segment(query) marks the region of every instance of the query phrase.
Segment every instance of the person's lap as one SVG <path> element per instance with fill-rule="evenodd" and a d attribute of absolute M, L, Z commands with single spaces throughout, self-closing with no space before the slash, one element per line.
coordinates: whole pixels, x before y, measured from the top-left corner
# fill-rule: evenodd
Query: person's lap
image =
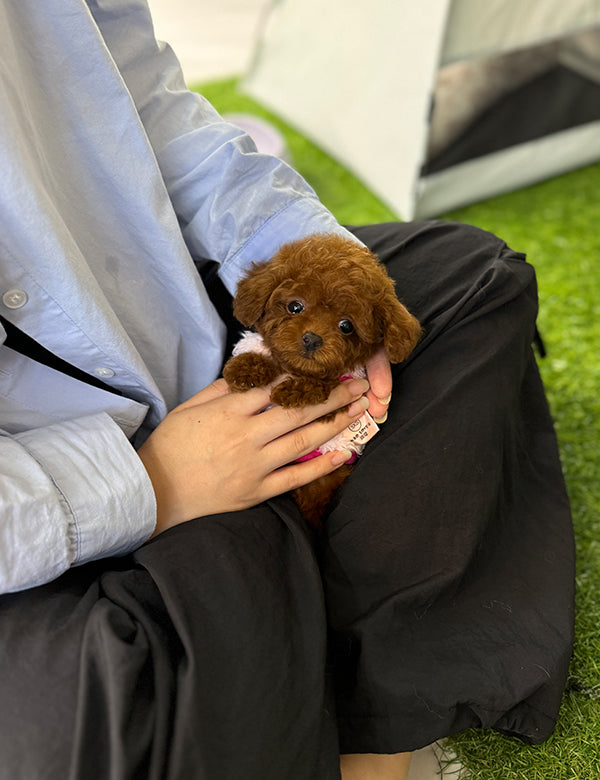
<path fill-rule="evenodd" d="M 536 741 L 550 729 L 564 679 L 571 627 L 572 553 L 569 516 L 551 426 L 531 350 L 536 305 L 533 271 L 492 236 L 467 227 L 415 223 L 365 227 L 355 232 L 387 263 L 399 296 L 424 324 L 425 336 L 411 359 L 397 369 L 389 417 L 333 503 L 322 540 L 316 546 L 287 496 L 251 510 L 197 520 L 167 532 L 128 557 L 77 568 L 50 585 L 0 599 L 2 635 L 0 753 L 11 778 L 35 776 L 36 767 L 54 765 L 59 776 L 104 777 L 112 765 L 116 776 L 173 777 L 217 777 L 284 778 L 338 777 L 337 752 L 395 752 L 412 749 L 454 730 L 474 725 L 496 726 Z M 337 705 L 330 694 L 335 681 Z"/>
<path fill-rule="evenodd" d="M 534 270 L 493 235 L 466 226 L 440 223 L 360 228 L 356 233 L 386 261 L 400 297 L 424 325 L 425 335 L 411 358 L 395 370 L 394 396 L 387 421 L 341 491 L 327 521 L 322 563 L 338 697 L 338 719 L 342 751 L 397 752 L 418 748 L 442 736 L 469 727 L 493 727 L 537 743 L 552 731 L 567 672 L 572 637 L 574 558 L 571 521 L 552 424 L 532 349 L 537 307 Z"/>
<path fill-rule="evenodd" d="M 171 529 L 130 556 L 76 568 L 55 582 L 30 591 L 0 598 L 0 620 L 2 639 L 0 739 L 0 778 L 39 777 L 40 767 L 55 766 L 52 777 L 231 778 L 337 777 L 338 753 L 330 687 L 326 683 L 326 634 L 321 582 L 310 540 L 290 500 L 280 499 L 276 510 L 265 505 L 246 512 L 204 518 Z"/>

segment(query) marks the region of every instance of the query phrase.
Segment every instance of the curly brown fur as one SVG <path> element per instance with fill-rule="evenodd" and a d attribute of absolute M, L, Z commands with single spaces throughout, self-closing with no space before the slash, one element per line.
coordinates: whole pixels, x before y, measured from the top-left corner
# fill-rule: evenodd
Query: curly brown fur
<path fill-rule="evenodd" d="M 315 528 L 320 529 L 323 516 L 331 497 L 352 471 L 352 465 L 342 465 L 329 474 L 319 478 L 291 492 L 292 497 L 296 503 L 305 521 Z"/>
<path fill-rule="evenodd" d="M 240 281 L 234 301 L 234 315 L 244 326 L 255 329 L 263 338 L 270 355 L 244 354 L 231 358 L 222 373 L 232 390 L 244 391 L 253 386 L 267 386 L 280 374 L 288 377 L 273 388 L 271 396 L 274 403 L 289 407 L 301 407 L 324 402 L 341 377 L 357 366 L 362 366 L 383 345 L 390 363 L 398 363 L 407 358 L 420 338 L 421 330 L 419 323 L 398 300 L 392 280 L 375 255 L 355 241 L 333 234 L 313 236 L 284 245 L 269 262 L 253 265 L 245 278 Z M 314 482 L 298 492 L 312 495 L 308 503 L 325 505 L 340 479 L 339 473 L 336 478 L 321 480 L 316 495 Z M 304 514 L 314 514 L 305 505 Z"/>

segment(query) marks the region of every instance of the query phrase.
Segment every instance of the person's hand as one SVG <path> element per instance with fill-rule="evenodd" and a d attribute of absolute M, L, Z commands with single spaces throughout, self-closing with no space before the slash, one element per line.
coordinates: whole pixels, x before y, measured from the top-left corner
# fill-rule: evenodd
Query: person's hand
<path fill-rule="evenodd" d="M 275 406 L 259 414 L 269 403 L 270 388 L 255 388 L 243 393 L 231 393 L 221 378 L 170 412 L 137 452 L 151 479 L 157 502 L 157 523 L 153 537 L 172 526 L 197 517 L 247 508 L 274 496 L 299 487 L 332 471 L 347 460 L 351 454 L 347 451 L 328 453 L 301 463 L 292 462 L 317 448 L 361 416 L 368 403 L 364 394 L 368 388 L 366 380 L 348 380 L 335 387 L 326 403 L 300 409 L 285 409 Z M 326 423 L 317 418 L 348 405 L 348 409 Z"/>
<path fill-rule="evenodd" d="M 368 380 L 370 385 L 370 389 L 366 394 L 369 401 L 369 413 L 377 423 L 383 423 L 386 419 L 392 391 L 392 377 L 390 364 L 388 359 L 382 346 L 366 364 L 366 371 Z"/>

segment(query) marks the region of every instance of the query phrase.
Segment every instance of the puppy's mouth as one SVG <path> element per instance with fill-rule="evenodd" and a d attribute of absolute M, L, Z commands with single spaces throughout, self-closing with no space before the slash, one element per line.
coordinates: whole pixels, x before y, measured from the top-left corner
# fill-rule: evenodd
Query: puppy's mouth
<path fill-rule="evenodd" d="M 323 346 L 315 348 L 311 347 L 300 346 L 296 351 L 285 356 L 285 362 L 292 373 L 305 374 L 318 378 L 324 379 L 338 376 L 344 369 L 340 361 L 340 356 Z"/>
<path fill-rule="evenodd" d="M 342 364 L 347 356 L 341 354 L 340 349 L 335 347 L 333 343 L 327 341 L 320 335 L 311 331 L 305 331 L 297 335 L 286 344 L 282 338 L 275 343 L 269 344 L 274 358 L 279 362 L 283 369 L 293 374 L 300 375 L 304 374 L 319 379 L 327 379 L 338 376 L 347 367 Z"/>

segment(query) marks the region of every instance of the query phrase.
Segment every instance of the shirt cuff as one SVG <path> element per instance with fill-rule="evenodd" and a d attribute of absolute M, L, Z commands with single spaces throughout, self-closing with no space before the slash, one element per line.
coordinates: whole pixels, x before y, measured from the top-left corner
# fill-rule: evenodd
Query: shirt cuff
<path fill-rule="evenodd" d="M 283 244 L 319 233 L 328 234 L 335 233 L 362 244 L 359 239 L 339 224 L 332 214 L 322 205 L 318 199 L 305 196 L 295 200 L 266 220 L 262 227 L 254 233 L 235 255 L 222 265 L 219 273 L 230 293 L 234 294 L 239 280 L 244 274 L 252 262 L 262 262 L 271 258 Z"/>
<path fill-rule="evenodd" d="M 156 522 L 156 503 L 151 481 L 135 450 L 117 424 L 105 412 L 46 427 L 40 436 L 40 430 L 21 433 L 15 437 L 33 456 L 51 479 L 71 519 L 69 531 L 70 564 L 77 565 L 100 558 L 125 554 L 138 548 L 153 532 Z"/>

